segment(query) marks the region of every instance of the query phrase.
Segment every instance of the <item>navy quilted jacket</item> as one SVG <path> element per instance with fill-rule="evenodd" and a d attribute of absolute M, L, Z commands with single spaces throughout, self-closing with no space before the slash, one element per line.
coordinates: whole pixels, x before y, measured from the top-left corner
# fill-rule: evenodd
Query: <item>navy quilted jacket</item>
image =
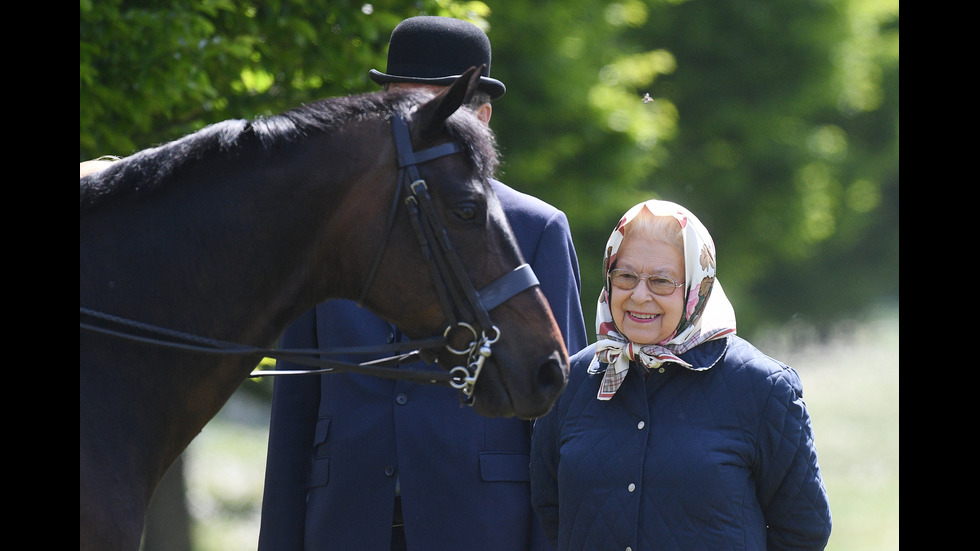
<path fill-rule="evenodd" d="M 617 551 L 673 550 L 694 551 L 822 550 L 826 546 L 831 528 L 831 513 L 819 469 L 808 412 L 802 397 L 802 385 L 795 370 L 768 357 L 737 335 L 699 345 L 681 357 L 696 367 L 714 366 L 705 371 L 692 371 L 676 364 L 665 364 L 644 378 L 635 363 L 616 395 L 609 402 L 595 399 L 602 375 L 589 375 L 586 370 L 595 356 L 594 344 L 573 356 L 569 383 L 552 412 L 537 421 L 533 432 L 531 466 L 532 502 L 547 534 L 560 550 Z"/>

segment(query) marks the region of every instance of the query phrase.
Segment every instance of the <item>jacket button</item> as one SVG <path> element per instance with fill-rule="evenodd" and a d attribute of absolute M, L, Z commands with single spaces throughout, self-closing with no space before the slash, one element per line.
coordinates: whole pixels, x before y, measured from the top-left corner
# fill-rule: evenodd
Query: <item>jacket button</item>
<path fill-rule="evenodd" d="M 641 420 L 641 421 L 638 422 L 637 427 L 639 429 L 643 429 L 645 425 L 645 422 Z"/>
<path fill-rule="evenodd" d="M 408 398 L 406 394 L 402 393 L 400 393 L 396 395 L 395 399 L 396 403 L 400 405 L 404 405 L 408 402 Z"/>
<path fill-rule="evenodd" d="M 628 491 L 630 492 L 634 492 L 635 490 L 635 485 L 634 483 L 630 483 L 628 486 Z"/>
<path fill-rule="evenodd" d="M 386 476 L 390 477 L 394 475 L 395 470 L 393 466 L 389 465 L 390 466 L 386 466 L 384 471 Z"/>

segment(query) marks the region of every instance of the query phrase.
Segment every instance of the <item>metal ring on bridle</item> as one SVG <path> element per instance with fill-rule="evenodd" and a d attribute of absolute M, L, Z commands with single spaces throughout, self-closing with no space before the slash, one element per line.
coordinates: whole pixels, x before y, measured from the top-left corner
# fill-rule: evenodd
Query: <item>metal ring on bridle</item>
<path fill-rule="evenodd" d="M 475 383 L 475 379 L 471 376 L 467 367 L 461 366 L 456 366 L 450 370 L 451 379 L 449 384 L 454 388 L 461 391 L 468 395 L 472 392 L 472 388 Z"/>
<path fill-rule="evenodd" d="M 448 326 L 443 335 L 446 340 L 445 349 L 456 355 L 467 355 L 473 352 L 477 337 L 476 329 L 471 325 L 465 322 L 457 322 L 455 326 Z M 448 339 L 450 331 L 456 327 L 463 327 L 469 330 L 472 334 L 474 340 L 470 342 L 469 347 L 463 350 L 458 350 L 454 348 L 449 344 Z M 499 330 L 497 330 L 498 334 L 499 339 Z"/>
<path fill-rule="evenodd" d="M 491 327 L 495 334 L 495 338 L 491 339 L 487 337 L 485 331 L 483 334 L 484 336 L 484 340 L 487 345 L 491 345 L 495 343 L 499 340 L 501 333 L 499 328 L 495 325 L 491 326 Z"/>

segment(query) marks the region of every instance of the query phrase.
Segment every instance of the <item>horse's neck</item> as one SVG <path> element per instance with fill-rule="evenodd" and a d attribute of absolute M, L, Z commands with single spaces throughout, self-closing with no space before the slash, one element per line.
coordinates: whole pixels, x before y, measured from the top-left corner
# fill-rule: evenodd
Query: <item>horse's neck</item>
<path fill-rule="evenodd" d="M 119 196 L 80 217 L 80 306 L 183 332 L 252 346 L 269 347 L 292 320 L 327 297 L 353 297 L 360 290 L 357 263 L 369 263 L 356 238 L 364 220 L 375 221 L 387 213 L 388 205 L 380 206 L 379 190 L 392 180 L 392 145 L 355 144 L 342 148 L 322 140 L 303 141 L 306 148 L 263 158 L 246 158 L 182 167 L 178 180 L 157 188 L 148 197 L 131 200 Z M 225 358 L 144 347 L 102 336 L 84 334 L 80 346 L 81 473 L 84 481 L 105 472 L 94 498 L 125 504 L 145 503 L 168 467 L 217 412 L 256 365 L 258 358 Z M 120 487 L 118 481 L 136 481 L 137 487 Z M 110 505 L 95 503 L 94 510 L 106 510 Z M 379 154 L 391 158 L 379 163 Z"/>
<path fill-rule="evenodd" d="M 255 219 L 239 228 L 248 243 L 238 243 L 238 238 L 230 235 L 222 247 L 227 247 L 228 263 L 239 267 L 234 272 L 221 265 L 211 276 L 210 290 L 204 299 L 212 303 L 216 309 L 227 314 L 220 325 L 231 330 L 226 335 L 234 335 L 251 345 L 268 346 L 292 320 L 319 302 L 334 297 L 353 298 L 357 291 L 345 273 L 352 271 L 351 258 L 361 254 L 357 242 L 339 235 L 338 228 L 350 233 L 359 225 L 355 215 L 345 211 L 348 204 L 344 200 L 353 184 L 332 178 L 331 173 L 316 175 L 322 183 L 310 186 L 314 178 L 307 174 L 296 175 L 295 185 L 266 200 L 252 215 Z"/>
<path fill-rule="evenodd" d="M 89 262 L 112 280 L 90 294 L 83 292 L 83 306 L 197 335 L 259 347 L 271 347 L 287 325 L 305 311 L 331 296 L 355 298 L 361 279 L 349 275 L 359 269 L 350 262 L 368 263 L 374 251 L 361 251 L 355 238 L 364 218 L 374 220 L 387 214 L 387 200 L 371 214 L 352 204 L 351 198 L 373 205 L 382 203 L 377 190 L 360 188 L 391 177 L 391 167 L 369 162 L 365 153 L 347 154 L 344 159 L 324 153 L 315 156 L 299 153 L 261 159 L 243 159 L 212 171 L 202 168 L 188 171 L 184 181 L 170 183 L 149 201 L 118 210 L 97 229 L 114 234 L 112 243 L 95 243 L 82 248 L 94 256 L 82 260 L 83 272 Z M 187 430 L 171 439 L 178 447 L 189 441 L 215 413 L 256 364 L 247 360 L 214 361 L 214 356 L 183 356 L 173 364 L 179 366 L 180 380 L 173 379 L 173 370 L 145 375 L 160 380 L 140 398 L 158 404 L 161 423 Z M 170 398 L 177 402 L 181 392 L 201 395 L 201 387 L 215 403 L 180 404 L 182 419 L 168 419 Z M 338 149 L 327 143 L 310 144 L 323 152 Z M 371 158 L 386 150 L 375 146 Z M 83 231 L 83 237 L 98 232 Z"/>
<path fill-rule="evenodd" d="M 287 324 L 324 297 L 326 289 L 337 284 L 329 254 L 320 252 L 332 214 L 334 189 L 341 189 L 345 182 L 333 181 L 331 171 L 305 175 L 293 158 L 276 165 L 240 163 L 209 174 L 203 169 L 189 171 L 190 179 L 169 184 L 145 200 L 108 205 L 81 218 L 80 247 L 81 305 L 125 318 L 214 339 L 262 347 L 270 347 Z M 91 384 L 105 386 L 91 396 L 112 396 L 111 404 L 91 404 L 94 409 L 102 408 L 102 419 L 139 415 L 146 425 L 159 427 L 164 437 L 136 445 L 156 448 L 148 457 L 165 457 L 168 464 L 219 409 L 255 366 L 256 360 L 236 358 L 216 362 L 214 356 L 177 354 L 170 351 L 125 345 L 93 336 L 95 353 L 100 359 L 87 375 L 99 379 Z M 144 370 L 136 380 L 124 379 L 118 370 Z M 140 434 L 128 434 L 123 441 L 138 441 Z M 128 389 L 128 396 L 116 396 L 118 389 Z M 140 468 L 152 471 L 158 467 L 151 464 Z"/>
<path fill-rule="evenodd" d="M 330 296 L 352 296 L 357 293 L 340 274 L 352 268 L 349 257 L 358 257 L 357 243 L 337 236 L 338 227 L 349 233 L 359 226 L 358 214 L 346 200 L 352 195 L 376 193 L 372 190 L 360 191 L 354 175 L 370 173 L 371 167 L 342 170 L 340 160 L 322 155 L 316 168 L 297 161 L 298 155 L 270 164 L 263 158 L 251 166 L 243 161 L 229 172 L 209 173 L 203 169 L 190 175 L 197 182 L 175 185 L 170 193 L 161 193 L 160 201 L 130 216 L 130 249 L 139 250 L 154 247 L 140 262 L 144 275 L 140 285 L 155 300 L 174 300 L 195 305 L 184 312 L 172 311 L 165 322 L 181 330 L 262 347 L 271 345 L 285 326 L 308 308 Z"/>

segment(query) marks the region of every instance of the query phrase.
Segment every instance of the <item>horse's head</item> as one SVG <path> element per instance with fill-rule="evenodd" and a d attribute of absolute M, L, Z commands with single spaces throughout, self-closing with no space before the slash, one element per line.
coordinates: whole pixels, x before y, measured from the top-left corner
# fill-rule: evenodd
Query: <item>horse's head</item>
<path fill-rule="evenodd" d="M 547 412 L 563 389 L 567 375 L 568 358 L 560 330 L 531 270 L 526 267 L 510 225 L 489 180 L 498 164 L 493 133 L 468 109 L 459 109 L 474 88 L 480 74 L 474 67 L 449 87 L 423 103 L 410 114 L 395 116 L 393 122 L 400 172 L 392 231 L 384 239 L 388 245 L 375 266 L 361 302 L 374 310 L 387 312 L 388 318 L 413 339 L 446 333 L 449 346 L 427 357 L 446 369 L 466 368 L 471 378 L 479 372 L 474 385 L 463 390 L 477 412 L 485 416 L 537 417 Z M 406 258 L 431 269 L 406 269 Z M 391 296 L 402 302 L 402 307 L 392 309 Z"/>

